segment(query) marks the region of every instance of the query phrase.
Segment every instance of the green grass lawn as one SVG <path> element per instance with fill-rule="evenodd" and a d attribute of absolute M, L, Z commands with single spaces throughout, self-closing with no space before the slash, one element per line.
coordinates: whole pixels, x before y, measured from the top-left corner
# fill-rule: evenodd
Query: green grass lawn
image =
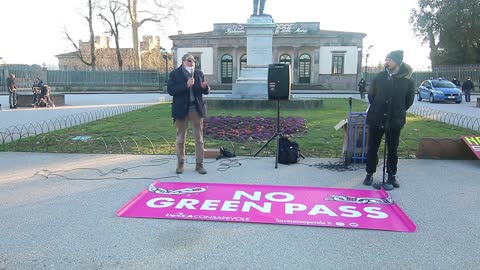
<path fill-rule="evenodd" d="M 82 153 L 114 153 L 137 154 L 175 154 L 175 129 L 170 115 L 170 104 L 161 104 L 155 106 L 74 127 L 23 139 L 3 146 L 0 150 L 7 151 Z M 324 99 L 324 108 L 311 110 L 282 110 L 282 116 L 301 116 L 307 120 L 308 132 L 302 137 L 294 138 L 300 145 L 302 153 L 307 156 L 324 157 L 342 157 L 343 130 L 335 131 L 334 127 L 337 122 L 347 117 L 348 109 L 348 99 Z M 400 157 L 407 158 L 415 154 L 420 139 L 426 137 L 457 138 L 462 135 L 475 133 L 470 130 L 460 128 L 434 121 L 426 120 L 415 116 L 409 115 L 401 137 L 400 152 Z M 252 155 L 265 142 L 255 142 L 241 143 L 205 138 L 205 148 L 216 148 L 221 146 L 235 150 L 238 155 Z M 209 116 L 215 116 L 219 115 L 276 117 L 276 110 L 270 110 L 250 111 L 246 110 L 209 110 Z M 365 111 L 367 104 L 363 102 L 354 100 L 354 111 Z M 187 151 L 191 154 L 194 150 L 194 145 L 191 134 L 188 136 Z M 85 142 L 72 140 L 73 136 L 91 136 L 91 139 Z M 274 144 L 263 153 L 269 155 L 273 154 Z"/>

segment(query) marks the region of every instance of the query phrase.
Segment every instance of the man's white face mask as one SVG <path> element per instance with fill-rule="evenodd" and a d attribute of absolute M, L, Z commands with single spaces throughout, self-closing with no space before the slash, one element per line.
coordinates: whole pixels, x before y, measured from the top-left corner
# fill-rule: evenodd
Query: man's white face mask
<path fill-rule="evenodd" d="M 185 69 L 190 73 L 194 72 L 193 71 L 193 67 L 191 67 L 185 66 Z"/>

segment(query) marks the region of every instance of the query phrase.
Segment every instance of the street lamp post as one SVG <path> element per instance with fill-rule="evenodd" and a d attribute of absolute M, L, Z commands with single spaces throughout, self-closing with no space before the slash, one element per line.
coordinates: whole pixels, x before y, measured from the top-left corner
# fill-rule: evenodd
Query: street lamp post
<path fill-rule="evenodd" d="M 161 50 L 161 54 L 165 62 L 165 83 L 169 82 L 168 81 L 168 53 L 165 48 L 161 47 L 160 50 Z"/>
<path fill-rule="evenodd" d="M 358 62 L 357 64 L 356 81 L 357 84 L 358 82 L 358 78 L 360 72 L 361 75 L 362 70 L 361 65 L 362 67 L 362 61 L 363 49 L 362 47 L 358 47 L 357 49 L 360 60 L 359 64 Z"/>
<path fill-rule="evenodd" d="M 367 48 L 366 53 L 366 58 L 365 73 L 365 79 L 367 82 L 368 70 L 368 59 L 370 55 L 372 48 L 373 50 L 373 45 L 371 45 Z"/>

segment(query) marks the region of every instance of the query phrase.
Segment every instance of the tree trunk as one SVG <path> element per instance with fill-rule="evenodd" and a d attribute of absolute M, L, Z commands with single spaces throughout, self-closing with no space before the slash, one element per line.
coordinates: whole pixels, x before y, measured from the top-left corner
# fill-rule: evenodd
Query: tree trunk
<path fill-rule="evenodd" d="M 121 53 L 119 42 L 119 38 L 118 35 L 115 35 L 114 38 L 115 38 L 116 50 L 117 59 L 119 70 L 123 70 L 123 62 L 122 58 Z"/>
<path fill-rule="evenodd" d="M 95 71 L 96 69 L 96 63 L 95 44 L 95 36 L 93 26 L 93 17 L 92 15 L 93 11 L 92 0 L 88 0 L 89 8 L 89 15 L 88 19 L 90 35 L 90 49 L 91 67 L 92 71 Z"/>
<path fill-rule="evenodd" d="M 141 67 L 140 51 L 139 44 L 139 29 L 140 25 L 138 21 L 137 8 L 138 1 L 136 0 L 128 0 L 128 6 L 127 6 L 131 22 L 132 34 L 133 47 L 134 53 L 133 58 L 134 68 L 136 69 L 140 69 Z"/>
<path fill-rule="evenodd" d="M 438 46 L 436 43 L 435 35 L 434 34 L 432 29 L 429 29 L 428 36 L 429 41 L 430 53 L 431 66 L 432 68 L 437 64 L 438 50 Z"/>
<path fill-rule="evenodd" d="M 140 49 L 139 42 L 139 27 L 138 22 L 134 21 L 132 21 L 132 38 L 133 42 L 134 58 L 134 67 L 137 69 L 141 69 Z"/>
<path fill-rule="evenodd" d="M 112 12 L 114 25 L 114 29 L 115 28 L 113 32 L 115 40 L 116 48 L 117 59 L 119 70 L 123 70 L 123 62 L 121 54 L 120 46 L 119 41 L 119 33 L 118 24 L 119 24 L 117 21 L 116 12 Z"/>

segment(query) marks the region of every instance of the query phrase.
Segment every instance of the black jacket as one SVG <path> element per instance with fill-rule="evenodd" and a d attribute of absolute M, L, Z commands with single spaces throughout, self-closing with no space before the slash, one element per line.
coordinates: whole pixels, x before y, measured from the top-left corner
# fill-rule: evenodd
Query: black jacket
<path fill-rule="evenodd" d="M 366 92 L 366 88 L 367 84 L 366 81 L 360 81 L 358 85 L 359 89 L 359 92 L 362 93 Z"/>
<path fill-rule="evenodd" d="M 168 85 L 167 83 L 168 93 L 173 96 L 172 111 L 172 117 L 175 119 L 183 119 L 187 117 L 189 112 L 190 96 L 190 89 L 186 87 L 188 79 L 183 70 L 182 65 L 180 67 L 171 72 L 169 76 Z M 201 117 L 206 117 L 206 110 L 205 105 L 203 99 L 203 95 L 208 95 L 210 88 L 204 89 L 201 86 L 201 84 L 204 80 L 204 76 L 203 72 L 199 70 L 195 70 L 194 73 L 195 84 L 194 84 L 193 88 L 195 99 L 195 104 L 197 111 Z"/>
<path fill-rule="evenodd" d="M 472 81 L 471 80 L 467 80 L 463 83 L 462 88 L 463 91 L 468 90 L 466 91 L 471 90 L 475 89 L 474 88 L 474 85 Z"/>
<path fill-rule="evenodd" d="M 410 108 L 413 103 L 415 94 L 414 83 L 411 79 L 412 69 L 409 65 L 404 63 L 400 66 L 400 70 L 397 74 L 390 76 L 388 72 L 386 71 L 379 73 L 375 78 L 368 94 L 368 98 L 370 103 L 370 107 L 367 114 L 367 123 L 371 126 L 385 128 L 387 116 L 389 120 L 389 128 L 402 129 L 406 122 L 406 111 Z"/>

